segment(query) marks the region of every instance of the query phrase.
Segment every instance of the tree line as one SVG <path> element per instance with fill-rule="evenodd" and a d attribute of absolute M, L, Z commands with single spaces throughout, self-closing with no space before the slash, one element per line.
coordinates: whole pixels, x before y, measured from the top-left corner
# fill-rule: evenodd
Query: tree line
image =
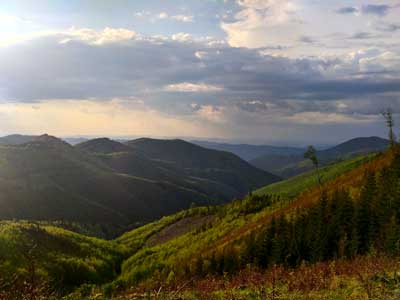
<path fill-rule="evenodd" d="M 257 234 L 252 234 L 239 244 L 233 244 L 213 253 L 209 256 L 196 259 L 192 267 L 192 272 L 198 275 L 232 273 L 249 265 L 264 268 L 268 268 L 277 264 L 295 268 L 305 262 L 313 263 L 332 259 L 349 258 L 370 253 L 383 253 L 387 255 L 400 255 L 400 154 L 396 153 L 392 165 L 377 173 L 368 170 L 365 174 L 359 197 L 352 197 L 347 189 L 339 189 L 329 195 L 323 190 L 318 202 L 308 209 L 298 210 L 292 214 L 273 217 L 270 223 Z"/>

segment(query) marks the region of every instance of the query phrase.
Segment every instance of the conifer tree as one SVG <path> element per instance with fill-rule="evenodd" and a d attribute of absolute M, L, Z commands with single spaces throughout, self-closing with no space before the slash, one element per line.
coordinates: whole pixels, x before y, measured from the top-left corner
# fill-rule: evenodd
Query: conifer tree
<path fill-rule="evenodd" d="M 357 225 L 359 240 L 359 249 L 362 253 L 366 253 L 371 245 L 370 244 L 371 239 L 373 230 L 372 226 L 374 222 L 372 220 L 372 204 L 377 190 L 376 186 L 375 175 L 373 172 L 368 171 L 365 176 L 365 183 L 361 191 L 360 199 L 358 203 L 358 212 Z"/>
<path fill-rule="evenodd" d="M 386 236 L 385 239 L 384 247 L 387 253 L 394 255 L 400 253 L 400 227 L 397 220 L 395 216 L 392 216 L 388 224 L 385 229 Z"/>

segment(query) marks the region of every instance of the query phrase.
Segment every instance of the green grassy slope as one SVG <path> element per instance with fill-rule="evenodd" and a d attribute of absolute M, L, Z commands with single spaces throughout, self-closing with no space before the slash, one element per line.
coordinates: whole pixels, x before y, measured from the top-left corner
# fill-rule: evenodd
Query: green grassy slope
<path fill-rule="evenodd" d="M 316 171 L 311 171 L 304 173 L 280 182 L 274 183 L 265 187 L 258 189 L 254 193 L 259 195 L 268 194 L 273 194 L 280 195 L 284 197 L 293 197 L 297 195 L 301 192 L 316 185 L 317 179 Z M 361 156 L 334 164 L 329 165 L 320 169 L 320 174 L 323 181 L 327 181 L 331 180 L 344 173 L 354 168 L 367 161 L 375 155 L 373 154 L 366 156 Z"/>
<path fill-rule="evenodd" d="M 228 245 L 233 245 L 242 237 L 247 235 L 251 232 L 259 230 L 272 215 L 285 208 L 287 204 L 294 205 L 292 201 L 285 201 L 285 196 L 295 196 L 306 190 L 310 189 L 310 196 L 299 197 L 299 202 L 311 201 L 315 195 L 311 190 L 316 187 L 315 173 L 311 172 L 260 190 L 245 198 L 223 206 L 211 208 L 204 208 L 196 213 L 209 217 L 206 222 L 199 228 L 185 232 L 161 243 L 152 244 L 145 242 L 158 233 L 173 228 L 174 224 L 182 219 L 182 215 L 175 215 L 161 221 L 149 224 L 145 227 L 133 230 L 116 241 L 134 250 L 132 256 L 123 263 L 120 280 L 129 284 L 134 284 L 143 280 L 156 277 L 167 278 L 173 270 L 174 276 L 184 276 L 185 268 L 196 268 L 196 260 L 199 256 L 208 257 L 217 249 L 223 249 Z M 365 171 L 358 171 L 358 167 L 364 168 L 366 162 L 370 161 L 374 156 L 361 157 L 326 167 L 322 171 L 326 182 L 335 182 L 337 178 L 352 185 L 355 176 L 349 174 L 357 169 L 357 174 Z M 276 194 L 281 197 L 266 196 L 266 193 Z M 194 210 L 191 215 L 195 214 Z"/>
<path fill-rule="evenodd" d="M 56 227 L 35 223 L 3 221 L 0 224 L 0 268 L 2 277 L 23 277 L 28 275 L 28 267 L 34 265 L 38 276 L 47 281 L 51 281 L 55 285 L 67 290 L 85 283 L 91 283 L 100 284 L 113 279 L 120 270 L 120 265 L 127 252 L 122 245 L 112 241 L 106 241 L 85 236 Z"/>

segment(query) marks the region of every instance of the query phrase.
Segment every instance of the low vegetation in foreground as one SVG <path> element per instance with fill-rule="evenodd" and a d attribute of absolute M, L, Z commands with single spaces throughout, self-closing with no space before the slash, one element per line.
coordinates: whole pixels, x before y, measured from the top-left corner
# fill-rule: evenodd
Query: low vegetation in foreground
<path fill-rule="evenodd" d="M 272 187 L 274 193 L 258 191 L 224 206 L 192 208 L 131 231 L 112 241 L 91 238 L 59 228 L 29 223 L 2 223 L 0 236 L 7 246 L 0 251 L 2 272 L 0 281 L 3 288 L 3 299 L 21 299 L 21 291 L 32 299 L 52 299 L 178 299 L 398 299 L 400 291 L 400 267 L 399 263 L 400 245 L 400 157 L 399 148 L 395 147 L 385 153 L 356 159 L 330 166 L 323 170 L 323 185 L 319 186 L 313 172 L 296 178 L 290 184 Z M 305 188 L 299 189 L 296 181 Z M 7 253 L 21 253 L 16 256 Z"/>

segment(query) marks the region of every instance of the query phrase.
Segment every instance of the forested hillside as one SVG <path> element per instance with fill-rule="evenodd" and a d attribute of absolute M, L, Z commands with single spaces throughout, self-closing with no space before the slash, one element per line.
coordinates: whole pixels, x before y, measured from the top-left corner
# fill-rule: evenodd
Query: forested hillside
<path fill-rule="evenodd" d="M 253 167 L 232 154 L 210 150 L 186 143 L 185 146 L 198 148 L 198 158 L 202 159 L 202 164 L 195 166 L 180 165 L 179 160 L 187 161 L 193 158 L 187 153 L 179 153 L 177 162 L 167 162 L 152 157 L 152 147 L 143 150 L 107 139 L 95 139 L 73 147 L 59 139 L 48 135 L 36 136 L 22 136 L 16 135 L 7 137 L 2 140 L 5 144 L 0 146 L 0 219 L 55 220 L 62 220 L 92 224 L 107 224 L 125 226 L 134 223 L 143 223 L 194 205 L 220 204 L 241 196 L 253 189 L 278 180 L 277 177 Z M 165 150 L 166 155 L 175 149 Z M 157 145 L 153 148 L 163 149 Z"/>
<path fill-rule="evenodd" d="M 152 227 L 147 227 L 147 233 L 134 231 L 125 235 L 118 240 L 124 244 L 144 248 L 137 252 L 123 264 L 121 279 L 127 286 L 144 281 L 156 285 L 159 279 L 182 282 L 187 278 L 194 278 L 213 274 L 218 277 L 223 274 L 233 274 L 246 270 L 250 265 L 252 270 L 268 270 L 279 264 L 284 268 L 279 271 L 284 273 L 286 268 L 297 268 L 305 264 L 313 264 L 318 262 L 347 260 L 363 264 L 377 264 L 377 272 L 388 265 L 382 267 L 380 257 L 397 257 L 400 250 L 400 199 L 397 195 L 400 177 L 400 157 L 397 150 L 367 159 L 361 164 L 326 182 L 323 187 L 316 186 L 299 194 L 295 198 L 287 199 L 272 195 L 252 195 L 224 207 L 213 209 L 204 209 L 198 212 L 202 218 L 202 223 L 193 230 L 165 239 L 159 239 L 158 243 L 146 244 L 146 239 L 152 235 Z M 363 267 L 352 266 L 355 270 L 349 276 L 357 276 Z M 170 225 L 165 224 L 161 234 L 182 221 Z M 376 260 L 364 260 L 365 255 L 372 255 Z M 307 272 L 313 272 L 311 265 Z M 333 273 L 341 271 L 334 269 Z M 395 269 L 400 267 L 394 264 Z"/>
<path fill-rule="evenodd" d="M 216 299 L 230 295 L 244 299 L 253 295 L 254 299 L 263 299 L 262 293 L 274 293 L 283 297 L 294 297 L 298 292 L 302 295 L 318 295 L 327 299 L 347 299 L 352 295 L 357 295 L 358 299 L 396 299 L 400 267 L 397 263 L 400 252 L 400 204 L 399 200 L 400 166 L 400 149 L 396 146 L 386 152 L 341 162 L 323 169 L 324 179 L 320 187 L 315 173 L 309 173 L 250 194 L 227 205 L 197 207 L 174 214 L 128 232 L 113 241 L 103 241 L 44 224 L 6 222 L 1 225 L 0 239 L 5 242 L 1 253 L 3 274 L 0 281 L 9 282 L 14 274 L 18 274 L 17 281 L 29 276 L 34 276 L 40 290 L 48 292 L 50 286 L 57 287 L 57 294 L 67 294 L 74 291 L 67 299 L 85 299 L 81 297 L 121 297 L 118 299 L 130 299 L 131 295 L 161 294 L 168 299 L 173 299 L 177 295 L 191 299 Z M 12 290 L 6 290 L 7 295 L 13 295 Z M 88 248 L 95 251 L 90 254 L 86 252 Z M 306 278 L 299 275 L 306 272 Z"/>
<path fill-rule="evenodd" d="M 65 264 L 65 268 L 53 274 L 69 274 L 70 270 L 81 270 L 79 280 L 73 281 L 69 286 L 79 286 L 81 282 L 94 284 L 85 292 L 81 289 L 75 291 L 76 300 L 85 293 L 96 293 L 123 297 L 165 288 L 164 297 L 172 297 L 176 294 L 204 297 L 217 297 L 215 293 L 239 295 L 239 286 L 244 286 L 246 295 L 254 294 L 255 299 L 262 299 L 260 292 L 274 289 L 277 294 L 290 296 L 298 290 L 303 294 L 327 294 L 325 285 L 341 278 L 352 278 L 341 283 L 345 285 L 329 288 L 331 299 L 348 299 L 344 296 L 357 290 L 360 295 L 375 294 L 379 286 L 385 289 L 388 295 L 394 295 L 390 286 L 380 276 L 391 282 L 397 278 L 390 275 L 385 275 L 384 271 L 398 271 L 400 266 L 395 263 L 400 252 L 400 206 L 398 192 L 400 177 L 400 150 L 394 149 L 384 154 L 349 161 L 341 174 L 337 173 L 335 168 L 325 171 L 329 176 L 320 188 L 316 183 L 301 191 L 296 186 L 287 194 L 283 195 L 278 191 L 274 194 L 257 193 L 223 206 L 193 208 L 146 225 L 125 234 L 114 241 L 100 241 L 44 225 L 4 223 L 1 238 L 16 236 L 13 252 L 18 253 L 17 248 L 34 245 L 40 241 L 55 239 L 54 249 L 56 256 L 63 256 L 67 245 L 78 239 L 81 250 L 86 242 L 101 246 L 103 250 L 97 253 L 100 260 L 115 258 L 114 272 L 108 280 L 103 280 L 101 270 L 87 260 L 83 263 L 74 262 L 76 250 L 67 255 L 72 255 Z M 43 275 L 35 275 L 45 282 L 53 282 L 52 261 L 42 260 L 42 255 L 47 251 L 39 247 L 36 253 L 38 268 L 43 270 Z M 292 277 L 299 272 L 307 272 L 307 278 Z M 7 263 L 10 258 L 4 253 L 9 253 L 6 247 L 2 255 Z M 21 258 L 20 265 L 22 269 L 30 266 Z M 101 288 L 99 283 L 109 281 Z M 364 289 L 366 282 L 371 287 Z M 11 229 L 22 234 L 11 233 Z M 50 237 L 56 234 L 63 237 Z M 322 282 L 319 276 L 325 276 Z M 310 173 L 309 178 L 316 178 Z M 64 245 L 62 249 L 56 245 Z"/>

